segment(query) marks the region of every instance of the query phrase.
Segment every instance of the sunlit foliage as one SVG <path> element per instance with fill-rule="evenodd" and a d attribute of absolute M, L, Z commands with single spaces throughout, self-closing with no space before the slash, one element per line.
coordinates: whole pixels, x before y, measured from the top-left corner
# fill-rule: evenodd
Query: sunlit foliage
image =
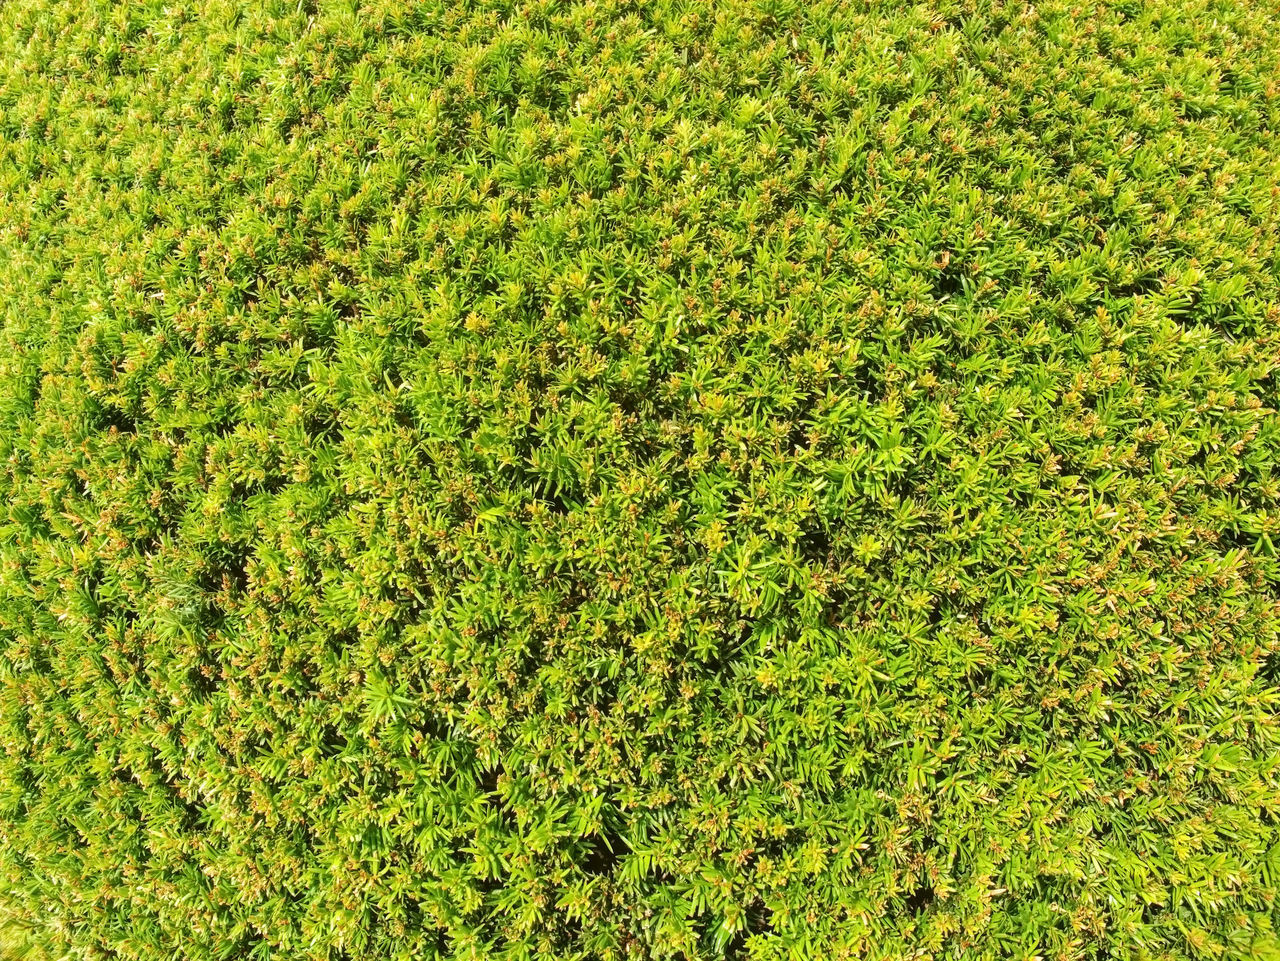
<path fill-rule="evenodd" d="M 858 3 L 788 0 L 208 2 L 5 0 L 0 28 L 0 915 L 56 956 L 139 961 L 442 959 L 1279 959 L 1280 821 L 1280 474 L 1280 9 L 1255 0 Z"/>

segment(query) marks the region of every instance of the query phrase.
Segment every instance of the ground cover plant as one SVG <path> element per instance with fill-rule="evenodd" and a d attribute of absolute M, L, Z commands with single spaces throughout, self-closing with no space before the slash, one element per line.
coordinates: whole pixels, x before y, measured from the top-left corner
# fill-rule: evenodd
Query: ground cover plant
<path fill-rule="evenodd" d="M 336 959 L 1278 958 L 1280 731 L 1277 726 L 1280 292 L 1280 9 L 1259 0 L 864 2 L 613 0 L 126 3 L 7 0 L 0 20 L 0 921 L 13 948 L 86 959 Z"/>

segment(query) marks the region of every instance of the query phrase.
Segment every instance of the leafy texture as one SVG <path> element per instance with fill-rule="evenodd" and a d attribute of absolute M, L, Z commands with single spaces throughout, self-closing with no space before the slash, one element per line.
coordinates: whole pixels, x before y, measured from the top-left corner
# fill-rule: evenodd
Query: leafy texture
<path fill-rule="evenodd" d="M 182 3 L 9 0 L 0 6 L 0 893 L 3 914 L 58 955 L 98 959 L 476 959 L 1139 958 L 1276 959 L 1279 879 L 1280 423 L 1280 12 L 1258 0 L 865 3 L 668 0 Z"/>

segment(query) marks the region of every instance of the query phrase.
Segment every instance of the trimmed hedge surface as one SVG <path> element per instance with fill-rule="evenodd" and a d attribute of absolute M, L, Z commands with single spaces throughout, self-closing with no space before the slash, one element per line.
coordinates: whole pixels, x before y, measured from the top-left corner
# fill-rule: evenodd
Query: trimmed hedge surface
<path fill-rule="evenodd" d="M 866 3 L 665 0 L 184 3 L 8 0 L 0 8 L 0 911 L 51 955 L 103 959 L 336 959 L 1280 958 L 1280 692 L 1280 418 L 1280 9 L 1242 0 Z"/>

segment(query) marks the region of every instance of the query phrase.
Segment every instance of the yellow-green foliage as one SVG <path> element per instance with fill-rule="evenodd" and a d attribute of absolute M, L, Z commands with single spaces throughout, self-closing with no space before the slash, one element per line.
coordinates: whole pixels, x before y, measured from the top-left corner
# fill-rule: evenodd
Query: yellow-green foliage
<path fill-rule="evenodd" d="M 373 0 L 351 3 L 4 0 L 0 24 L 0 905 L 55 956 L 150 961 L 401 959 L 1278 958 L 1280 538 L 1280 9 L 1262 0 L 840 2 L 788 0 Z"/>

